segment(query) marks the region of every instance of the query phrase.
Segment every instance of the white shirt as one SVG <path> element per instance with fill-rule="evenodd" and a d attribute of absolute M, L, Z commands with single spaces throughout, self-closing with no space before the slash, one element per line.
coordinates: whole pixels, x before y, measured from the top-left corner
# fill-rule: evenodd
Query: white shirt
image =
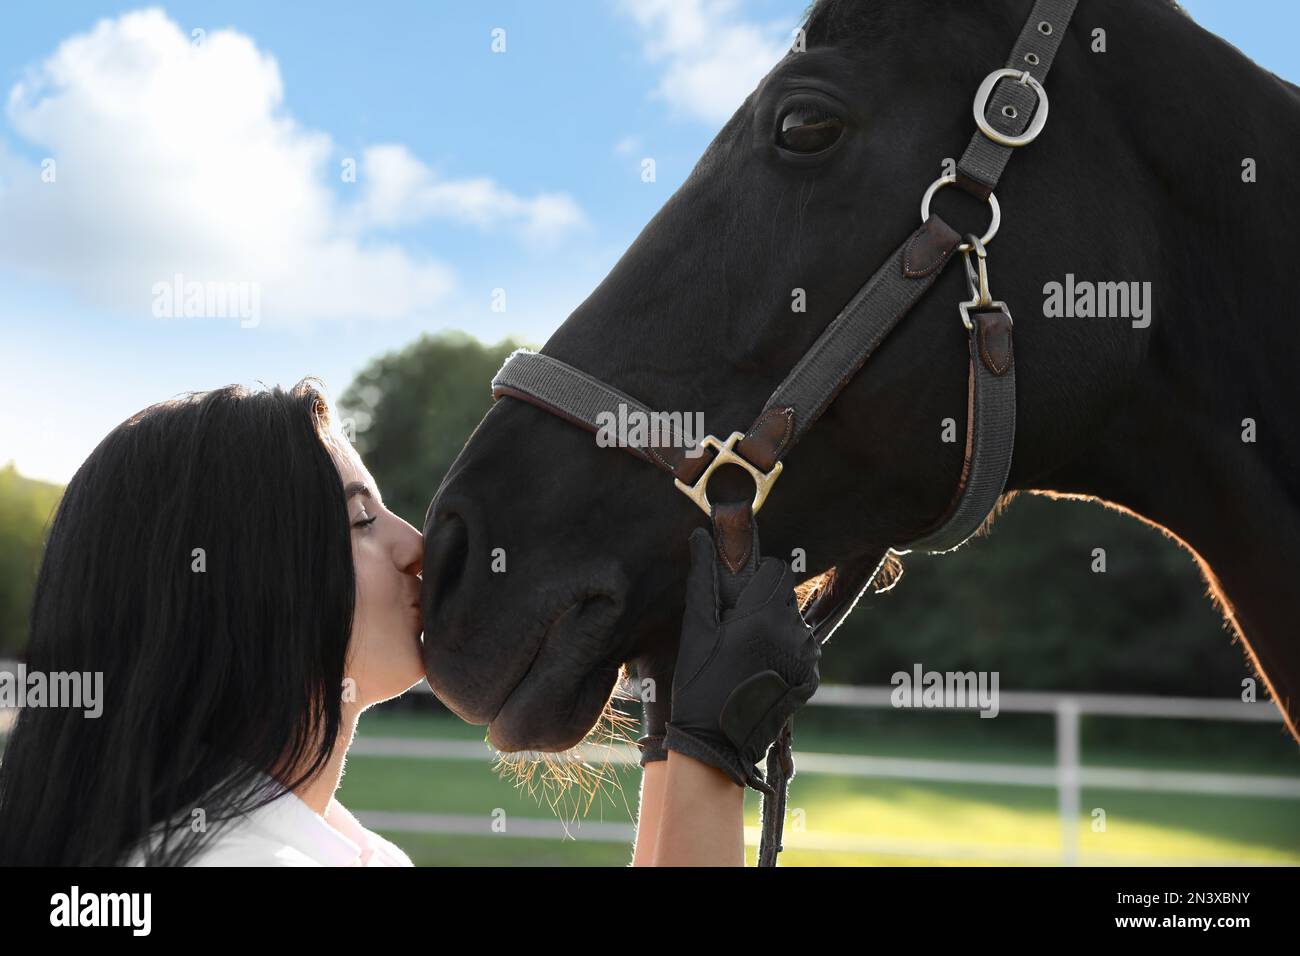
<path fill-rule="evenodd" d="M 237 819 L 216 824 L 217 829 L 189 865 L 194 866 L 277 866 L 413 867 L 411 859 L 394 844 L 362 826 L 344 806 L 332 797 L 322 817 L 290 790 L 269 803 Z M 138 848 L 129 858 L 127 865 L 143 866 L 143 852 Z"/>

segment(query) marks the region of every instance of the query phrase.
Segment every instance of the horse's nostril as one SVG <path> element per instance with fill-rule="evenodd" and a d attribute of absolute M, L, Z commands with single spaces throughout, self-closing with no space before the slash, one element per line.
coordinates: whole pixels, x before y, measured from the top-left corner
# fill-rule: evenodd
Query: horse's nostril
<path fill-rule="evenodd" d="M 457 513 L 447 513 L 436 518 L 435 525 L 426 536 L 424 568 L 423 572 L 424 608 L 426 614 L 430 614 L 438 600 L 446 600 L 459 582 L 466 565 L 468 553 L 468 534 L 466 523 Z"/>

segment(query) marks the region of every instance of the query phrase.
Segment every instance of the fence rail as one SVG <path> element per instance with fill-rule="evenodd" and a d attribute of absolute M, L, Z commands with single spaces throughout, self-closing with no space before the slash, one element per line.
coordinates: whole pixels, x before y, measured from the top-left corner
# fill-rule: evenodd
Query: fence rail
<path fill-rule="evenodd" d="M 998 693 L 998 711 L 1054 715 L 1056 766 L 1048 769 L 992 764 L 974 765 L 964 761 L 918 761 L 836 756 L 833 761 L 838 773 L 867 776 L 893 776 L 906 779 L 959 780 L 1026 786 L 1049 786 L 1057 788 L 1061 839 L 1060 862 L 1064 865 L 1079 864 L 1079 813 L 1083 786 L 1154 792 L 1194 793 L 1256 797 L 1300 798 L 1300 778 L 1262 775 L 1161 771 L 1081 765 L 1080 724 L 1083 715 L 1095 716 L 1283 723 L 1283 716 L 1274 703 L 1206 698 L 1011 691 Z M 810 703 L 828 707 L 892 708 L 893 687 L 830 685 L 821 687 Z M 800 760 L 800 768 L 812 772 L 819 755 L 808 755 Z M 976 709 L 975 703 L 966 707 L 946 709 Z"/>

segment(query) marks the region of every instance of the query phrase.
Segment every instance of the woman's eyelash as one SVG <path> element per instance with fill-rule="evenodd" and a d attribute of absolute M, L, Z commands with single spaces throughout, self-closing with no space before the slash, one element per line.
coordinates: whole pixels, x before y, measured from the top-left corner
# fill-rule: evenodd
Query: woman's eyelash
<path fill-rule="evenodd" d="M 378 516 L 376 515 L 359 521 L 354 524 L 354 527 L 365 527 L 371 525 L 376 521 Z"/>

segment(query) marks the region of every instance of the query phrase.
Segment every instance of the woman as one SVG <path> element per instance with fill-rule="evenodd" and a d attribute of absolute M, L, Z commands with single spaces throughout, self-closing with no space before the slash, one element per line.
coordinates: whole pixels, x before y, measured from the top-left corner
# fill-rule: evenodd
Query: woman
<path fill-rule="evenodd" d="M 402 693 L 421 678 L 418 596 L 422 549 L 420 533 L 385 509 L 373 482 L 335 426 L 321 391 L 307 380 L 289 391 L 227 388 L 149 407 L 121 425 L 101 442 L 69 483 L 49 533 L 32 608 L 28 670 L 103 672 L 102 716 L 87 720 L 80 710 L 24 708 L 0 764 L 0 864 L 96 865 L 119 863 L 410 863 L 402 853 L 360 827 L 332 798 L 358 716 L 367 706 Z"/>
<path fill-rule="evenodd" d="M 334 797 L 359 716 L 368 706 L 399 695 L 421 680 L 419 591 L 422 545 L 418 531 L 384 507 L 378 487 L 336 425 L 320 388 L 308 379 L 288 391 L 230 387 L 152 406 L 113 430 L 70 481 L 51 527 L 33 601 L 28 672 L 102 672 L 102 715 L 92 720 L 73 708 L 25 708 L 0 762 L 0 865 L 412 865 L 402 850 L 362 826 Z M 743 863 L 736 842 L 753 753 L 772 722 L 802 703 L 815 685 L 815 646 L 788 600 L 788 574 L 770 566 L 755 573 L 734 624 L 716 621 L 711 542 L 703 531 L 693 544 L 692 596 L 671 714 L 652 707 L 650 737 L 662 729 L 666 750 L 648 752 L 638 863 Z M 794 691 L 776 705 L 763 697 L 759 723 L 736 745 L 734 715 L 724 732 L 718 718 L 736 686 L 772 662 Z M 693 838 L 702 823 L 714 837 Z"/>

